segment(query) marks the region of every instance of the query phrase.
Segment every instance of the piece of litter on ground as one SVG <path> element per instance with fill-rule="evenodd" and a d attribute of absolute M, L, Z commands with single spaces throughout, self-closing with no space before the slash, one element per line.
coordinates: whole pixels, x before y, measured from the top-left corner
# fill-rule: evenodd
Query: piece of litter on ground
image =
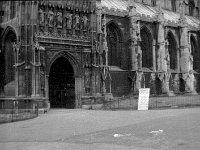
<path fill-rule="evenodd" d="M 148 132 L 156 135 L 163 133 L 163 130 L 159 129 L 160 130 Z"/>
<path fill-rule="evenodd" d="M 112 136 L 117 137 L 122 137 L 124 135 L 120 134 L 115 134 Z"/>
<path fill-rule="evenodd" d="M 130 136 L 132 135 L 130 134 L 123 134 L 125 135 L 121 134 L 115 134 L 112 136 L 117 137 Z"/>

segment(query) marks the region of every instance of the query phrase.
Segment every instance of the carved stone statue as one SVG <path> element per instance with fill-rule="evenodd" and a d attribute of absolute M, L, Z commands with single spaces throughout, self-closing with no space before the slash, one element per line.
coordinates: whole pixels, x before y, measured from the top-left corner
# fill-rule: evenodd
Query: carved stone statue
<path fill-rule="evenodd" d="M 83 28 L 84 31 L 86 31 L 88 27 L 88 19 L 86 15 L 85 14 L 82 18 Z"/>
<path fill-rule="evenodd" d="M 68 29 L 72 29 L 72 14 L 68 13 L 67 13 L 65 17 L 66 19 L 66 28 Z"/>
<path fill-rule="evenodd" d="M 62 28 L 62 20 L 63 22 L 62 17 L 62 12 L 57 12 L 57 26 L 58 28 Z"/>
<path fill-rule="evenodd" d="M 51 8 L 48 13 L 48 23 L 49 27 L 53 27 L 54 25 L 54 14 L 52 9 L 54 8 Z"/>
<path fill-rule="evenodd" d="M 78 14 L 77 13 L 74 17 L 74 28 L 75 30 L 79 30 L 80 28 L 79 29 L 80 23 L 80 18 Z"/>
<path fill-rule="evenodd" d="M 44 25 L 44 13 L 43 9 L 40 8 L 39 13 L 39 23 L 40 25 Z"/>

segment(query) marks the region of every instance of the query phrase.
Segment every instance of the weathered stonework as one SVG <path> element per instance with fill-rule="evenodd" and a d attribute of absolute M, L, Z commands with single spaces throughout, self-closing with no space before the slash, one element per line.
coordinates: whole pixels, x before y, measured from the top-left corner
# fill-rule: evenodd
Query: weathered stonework
<path fill-rule="evenodd" d="M 188 7 L 182 0 L 177 2 L 177 6 L 180 6 L 176 13 L 172 11 L 165 2 L 159 1 L 151 5 L 150 1 L 143 1 L 88 0 L 82 0 L 74 2 L 73 0 L 59 1 L 33 1 L 14 2 L 8 1 L 2 2 L 0 7 L 5 13 L 0 19 L 0 70 L 2 74 L 0 77 L 0 96 L 3 97 L 27 98 L 36 99 L 42 102 L 39 106 L 43 107 L 43 103 L 49 103 L 56 107 L 63 107 L 80 108 L 87 103 L 93 103 L 111 99 L 114 96 L 132 95 L 137 94 L 139 89 L 145 87 L 150 89 L 152 95 L 165 95 L 172 96 L 185 93 L 194 94 L 198 94 L 200 88 L 199 75 L 200 71 L 199 60 L 200 54 L 199 39 L 200 23 L 197 11 L 194 16 L 188 14 Z M 14 3 L 16 8 L 13 15 L 10 9 L 11 3 Z M 199 7 L 195 2 L 196 8 Z M 69 98 L 69 102 L 65 101 Z"/>

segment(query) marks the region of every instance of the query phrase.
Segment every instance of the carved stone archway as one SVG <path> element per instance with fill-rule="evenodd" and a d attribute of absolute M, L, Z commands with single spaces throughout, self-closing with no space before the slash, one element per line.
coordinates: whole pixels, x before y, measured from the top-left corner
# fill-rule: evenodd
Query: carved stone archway
<path fill-rule="evenodd" d="M 74 106 L 70 107 L 66 106 L 65 108 L 80 108 L 81 106 L 82 87 L 83 80 L 81 76 L 80 70 L 79 63 L 75 57 L 69 53 L 64 51 L 61 51 L 54 55 L 50 60 L 47 66 L 47 83 L 46 88 L 48 89 L 47 92 L 48 98 L 50 98 L 50 92 L 52 91 L 49 91 L 50 86 L 51 72 L 52 67 L 56 61 L 58 61 L 60 59 L 65 59 L 67 63 L 66 62 L 67 66 L 65 66 L 71 68 L 71 72 L 69 72 L 73 74 L 69 77 L 74 78 L 74 79 L 73 83 L 66 83 L 65 86 L 72 86 L 71 87 L 72 89 L 74 85 Z M 61 90 L 65 90 L 66 87 L 62 87 L 64 88 Z M 63 94 L 68 94 L 66 93 L 60 93 Z M 65 73 L 67 72 L 62 72 Z M 63 96 L 62 94 L 61 96 Z M 72 85 L 69 85 L 70 84 Z"/>

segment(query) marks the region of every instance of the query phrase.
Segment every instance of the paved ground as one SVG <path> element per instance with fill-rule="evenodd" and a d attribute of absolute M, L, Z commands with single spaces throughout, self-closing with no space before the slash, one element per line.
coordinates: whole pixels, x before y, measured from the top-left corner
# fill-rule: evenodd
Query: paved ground
<path fill-rule="evenodd" d="M 191 108 L 189 109 L 152 110 L 148 111 L 114 111 L 80 110 L 51 110 L 48 114 L 44 114 L 35 119 L 5 124 L 0 124 L 0 150 L 79 150 L 112 150 L 110 149 L 119 150 L 153 150 L 157 149 L 168 150 L 200 150 L 200 108 Z"/>

